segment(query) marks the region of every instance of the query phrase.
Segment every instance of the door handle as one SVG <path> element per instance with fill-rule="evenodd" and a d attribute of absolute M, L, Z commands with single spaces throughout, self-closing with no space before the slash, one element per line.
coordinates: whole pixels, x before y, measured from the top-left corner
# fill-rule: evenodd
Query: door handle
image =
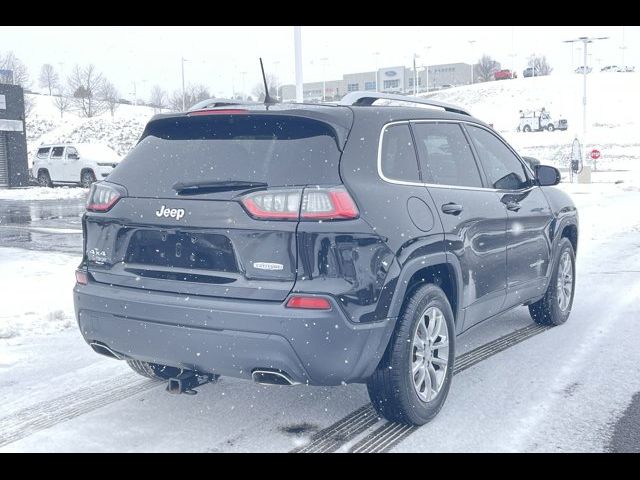
<path fill-rule="evenodd" d="M 442 212 L 446 214 L 457 215 L 459 215 L 462 211 L 464 206 L 450 202 L 450 203 L 444 204 L 441 207 Z"/>
<path fill-rule="evenodd" d="M 505 203 L 507 209 L 511 211 L 517 212 L 521 207 L 521 206 L 518 202 L 512 201 L 510 201 Z"/>

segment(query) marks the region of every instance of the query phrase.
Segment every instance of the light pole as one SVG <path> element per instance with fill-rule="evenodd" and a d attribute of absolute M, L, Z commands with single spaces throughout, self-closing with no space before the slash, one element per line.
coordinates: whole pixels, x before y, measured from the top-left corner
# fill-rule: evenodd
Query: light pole
<path fill-rule="evenodd" d="M 580 37 L 576 39 L 564 41 L 566 43 L 570 43 L 583 42 L 583 65 L 582 69 L 583 79 L 583 139 L 582 143 L 586 152 L 587 120 L 587 60 L 588 56 L 587 49 L 587 45 L 594 42 L 596 40 L 604 40 L 610 37 Z M 594 159 L 594 170 L 596 170 L 596 162 Z"/>
<path fill-rule="evenodd" d="M 429 73 L 428 52 L 431 48 L 431 46 L 426 46 L 425 48 L 425 52 L 426 74 L 426 91 L 428 94 L 429 88 Z"/>
<path fill-rule="evenodd" d="M 187 61 L 184 57 L 181 57 L 181 67 L 182 87 L 182 110 L 185 111 L 186 109 L 185 87 L 184 66 L 184 62 Z"/>
<path fill-rule="evenodd" d="M 326 86 L 326 63 L 328 60 L 327 56 L 319 59 L 322 63 L 323 67 L 322 73 L 323 79 L 323 86 L 322 101 L 325 102 Z"/>
<path fill-rule="evenodd" d="M 413 55 L 413 71 L 414 75 L 413 90 L 413 94 L 416 95 L 417 93 L 417 86 L 418 82 L 417 73 L 416 60 L 419 56 L 415 53 Z"/>
<path fill-rule="evenodd" d="M 304 99 L 303 92 L 303 80 L 302 57 L 301 34 L 301 26 L 294 26 L 294 40 L 295 68 L 296 90 L 296 102 L 302 103 Z"/>
<path fill-rule="evenodd" d="M 377 92 L 379 91 L 378 84 L 378 74 L 379 62 L 379 58 L 380 52 L 377 51 L 372 53 L 375 57 L 375 91 Z"/>
<path fill-rule="evenodd" d="M 278 94 L 279 90 L 279 86 L 278 84 L 280 79 L 279 78 L 279 66 L 280 62 L 281 61 L 277 60 L 273 62 L 275 66 L 275 80 L 276 98 L 280 97 L 279 96 Z M 282 101 L 282 98 L 280 98 L 280 101 Z"/>
<path fill-rule="evenodd" d="M 476 42 L 476 40 L 468 40 L 469 45 L 470 44 L 472 60 L 471 65 L 471 84 L 475 83 L 474 82 L 474 73 L 473 46 Z"/>
<path fill-rule="evenodd" d="M 247 97 L 245 87 L 245 76 L 247 72 L 245 71 L 241 71 L 243 72 L 238 72 L 241 74 L 242 78 L 242 90 L 243 100 L 246 100 Z"/>

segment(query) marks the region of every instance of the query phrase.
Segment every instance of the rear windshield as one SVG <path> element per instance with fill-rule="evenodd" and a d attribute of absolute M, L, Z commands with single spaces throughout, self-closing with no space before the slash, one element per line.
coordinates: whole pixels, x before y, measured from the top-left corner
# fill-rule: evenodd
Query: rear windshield
<path fill-rule="evenodd" d="M 156 120 L 148 125 L 143 138 L 110 176 L 109 180 L 126 186 L 131 196 L 175 196 L 172 186 L 177 182 L 226 181 L 248 181 L 263 182 L 271 186 L 319 184 L 340 184 L 339 165 L 340 154 L 335 133 L 331 126 L 321 121 L 298 116 L 241 114 L 237 115 L 214 115 L 172 118 Z"/>

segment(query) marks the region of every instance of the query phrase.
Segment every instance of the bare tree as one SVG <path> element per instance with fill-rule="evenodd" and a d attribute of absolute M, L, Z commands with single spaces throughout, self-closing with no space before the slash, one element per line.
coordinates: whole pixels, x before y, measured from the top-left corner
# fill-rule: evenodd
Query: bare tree
<path fill-rule="evenodd" d="M 50 96 L 51 96 L 53 89 L 59 87 L 59 77 L 53 66 L 50 64 L 44 64 L 41 69 L 39 80 L 39 84 L 41 88 L 47 88 Z"/>
<path fill-rule="evenodd" d="M 278 78 L 272 74 L 266 74 L 269 93 L 272 98 L 277 98 L 277 86 L 279 82 Z M 265 95 L 265 91 L 264 82 L 260 82 L 255 85 L 251 92 L 252 96 L 256 98 L 259 101 L 264 101 Z"/>
<path fill-rule="evenodd" d="M 539 56 L 531 55 L 528 60 L 528 67 L 534 67 L 536 76 L 545 76 L 550 74 L 553 70 L 546 58 L 546 56 Z"/>
<path fill-rule="evenodd" d="M 62 119 L 63 118 L 63 114 L 69 110 L 71 106 L 71 99 L 65 91 L 61 88 L 59 88 L 56 93 L 56 96 L 53 97 L 53 104 L 60 113 Z"/>
<path fill-rule="evenodd" d="M 488 55 L 484 54 L 479 60 L 478 62 L 474 67 L 474 77 L 476 81 L 483 82 L 490 81 L 494 79 L 494 75 L 496 71 L 500 69 L 500 64 Z"/>
<path fill-rule="evenodd" d="M 119 99 L 120 95 L 118 91 L 114 85 L 110 81 L 105 80 L 100 92 L 100 96 L 102 100 L 106 103 L 113 119 L 115 111 L 119 105 Z"/>
<path fill-rule="evenodd" d="M 199 84 L 197 85 L 189 85 L 185 90 L 185 100 L 184 104 L 186 109 L 201 101 L 211 98 L 211 96 L 208 90 L 205 86 Z M 183 101 L 182 91 L 176 89 L 169 99 L 169 108 L 173 111 L 182 111 Z"/>
<path fill-rule="evenodd" d="M 73 70 L 68 80 L 69 88 L 71 92 L 73 100 L 73 104 L 82 116 L 90 118 L 103 113 L 108 107 L 101 94 L 105 81 L 104 77 L 98 72 L 93 64 L 82 67 L 76 65 Z"/>
<path fill-rule="evenodd" d="M 154 114 L 158 110 L 162 111 L 162 109 L 167 107 L 167 103 L 168 99 L 167 96 L 167 92 L 157 85 L 152 88 L 150 99 L 150 103 L 154 110 Z"/>
<path fill-rule="evenodd" d="M 30 117 L 30 116 L 33 112 L 35 108 L 35 101 L 31 95 L 24 94 L 23 99 L 24 97 L 25 119 Z"/>
<path fill-rule="evenodd" d="M 11 78 L 6 78 L 0 77 L 0 83 L 11 83 L 15 85 L 18 85 L 25 89 L 29 88 L 31 84 L 27 68 L 21 60 L 14 55 L 13 51 L 9 51 L 5 54 L 0 53 L 0 70 L 8 70 L 12 72 Z"/>

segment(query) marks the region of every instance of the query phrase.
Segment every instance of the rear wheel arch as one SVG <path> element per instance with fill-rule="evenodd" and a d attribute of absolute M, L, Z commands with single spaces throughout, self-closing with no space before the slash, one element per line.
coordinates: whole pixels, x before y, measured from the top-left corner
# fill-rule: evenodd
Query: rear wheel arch
<path fill-rule="evenodd" d="M 396 317 L 400 315 L 407 299 L 419 286 L 427 284 L 435 284 L 443 290 L 453 310 L 456 327 L 460 327 L 461 314 L 460 301 L 462 297 L 461 268 L 444 253 L 418 258 L 404 265 L 398 279 L 396 291 L 393 297 L 389 312 L 389 317 Z"/>

